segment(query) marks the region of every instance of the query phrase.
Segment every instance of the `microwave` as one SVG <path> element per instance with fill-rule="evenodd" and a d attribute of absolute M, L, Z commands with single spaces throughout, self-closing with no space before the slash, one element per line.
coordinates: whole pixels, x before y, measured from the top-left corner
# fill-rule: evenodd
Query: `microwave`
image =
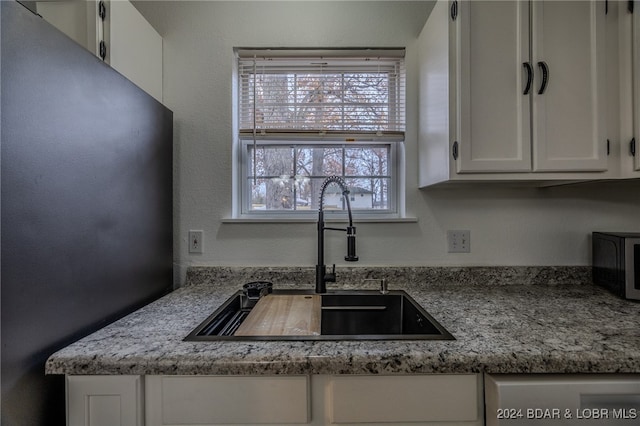
<path fill-rule="evenodd" d="M 592 232 L 592 270 L 593 282 L 608 289 L 619 296 L 629 299 L 640 300 L 640 233 L 622 233 Z"/>

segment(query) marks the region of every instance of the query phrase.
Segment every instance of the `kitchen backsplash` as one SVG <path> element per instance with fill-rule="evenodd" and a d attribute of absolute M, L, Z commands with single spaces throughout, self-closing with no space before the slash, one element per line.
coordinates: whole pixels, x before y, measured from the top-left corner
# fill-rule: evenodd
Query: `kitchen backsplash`
<path fill-rule="evenodd" d="M 404 283 L 425 283 L 477 285 L 502 285 L 517 284 L 550 285 L 592 283 L 591 266 L 520 266 L 490 267 L 395 267 L 336 267 L 337 283 L 329 283 L 329 287 L 342 288 L 346 287 L 369 288 L 377 288 L 375 282 L 364 280 L 386 278 L 390 289 L 401 288 Z M 235 281 L 240 286 L 245 283 L 255 281 L 271 281 L 276 288 L 280 286 L 289 287 L 294 285 L 299 288 L 303 286 L 313 289 L 315 281 L 315 267 L 249 267 L 196 266 L 188 268 L 185 286 L 210 283 Z"/>

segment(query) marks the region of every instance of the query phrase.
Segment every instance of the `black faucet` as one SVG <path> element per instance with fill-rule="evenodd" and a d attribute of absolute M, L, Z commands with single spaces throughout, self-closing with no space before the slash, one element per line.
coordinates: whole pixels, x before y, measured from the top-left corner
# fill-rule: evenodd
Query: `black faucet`
<path fill-rule="evenodd" d="M 352 222 L 352 214 L 349 197 L 349 191 L 343 179 L 337 176 L 330 176 L 323 182 L 320 194 L 318 218 L 317 228 L 318 236 L 318 260 L 316 266 L 316 284 L 315 293 L 326 293 L 326 282 L 336 282 L 335 267 L 333 263 L 332 272 L 328 274 L 324 260 L 324 230 L 330 230 L 343 231 L 347 233 L 347 255 L 344 260 L 352 262 L 358 260 L 356 253 L 356 242 L 355 238 L 356 230 Z M 331 183 L 335 183 L 341 187 L 343 196 L 346 201 L 349 223 L 347 228 L 341 228 L 325 227 L 323 207 L 324 195 L 326 189 Z"/>

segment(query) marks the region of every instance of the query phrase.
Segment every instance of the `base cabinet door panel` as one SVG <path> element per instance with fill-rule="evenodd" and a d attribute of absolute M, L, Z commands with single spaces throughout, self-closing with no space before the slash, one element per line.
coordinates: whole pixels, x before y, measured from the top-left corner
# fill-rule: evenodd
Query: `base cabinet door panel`
<path fill-rule="evenodd" d="M 459 375 L 372 376 L 334 376 L 330 378 L 328 404 L 331 424 L 420 424 L 431 425 L 447 422 L 446 424 L 482 424 L 482 411 L 479 407 L 478 392 L 479 380 L 477 375 Z"/>
<path fill-rule="evenodd" d="M 146 376 L 146 426 L 220 425 L 229 424 L 307 424 L 310 416 L 309 403 L 309 376 Z"/>
<path fill-rule="evenodd" d="M 68 426 L 143 426 L 143 382 L 141 376 L 67 376 L 67 409 L 68 417 L 67 422 Z"/>
<path fill-rule="evenodd" d="M 542 426 L 546 425 L 581 426 L 591 425 L 606 426 L 627 426 L 640 424 L 640 375 L 635 374 L 486 374 L 484 378 L 485 388 L 486 426 Z"/>

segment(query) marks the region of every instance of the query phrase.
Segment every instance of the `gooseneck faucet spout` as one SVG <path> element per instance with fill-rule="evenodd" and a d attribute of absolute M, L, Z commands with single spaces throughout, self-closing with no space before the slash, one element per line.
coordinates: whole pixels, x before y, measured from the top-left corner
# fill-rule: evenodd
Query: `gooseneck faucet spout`
<path fill-rule="evenodd" d="M 335 269 L 335 264 L 333 265 L 332 272 L 328 274 L 324 260 L 324 231 L 328 230 L 343 231 L 347 233 L 347 254 L 344 259 L 347 261 L 358 261 L 358 257 L 356 254 L 356 241 L 355 239 L 356 229 L 353 225 L 352 214 L 349 197 L 349 191 L 343 179 L 337 176 L 329 176 L 323 183 L 321 187 L 318 216 L 317 233 L 318 231 L 318 258 L 316 266 L 316 284 L 315 293 L 326 293 L 326 282 L 336 282 Z M 348 212 L 348 224 L 347 228 L 340 228 L 326 227 L 324 223 L 324 216 L 323 205 L 325 190 L 332 183 L 339 185 L 346 203 Z"/>

